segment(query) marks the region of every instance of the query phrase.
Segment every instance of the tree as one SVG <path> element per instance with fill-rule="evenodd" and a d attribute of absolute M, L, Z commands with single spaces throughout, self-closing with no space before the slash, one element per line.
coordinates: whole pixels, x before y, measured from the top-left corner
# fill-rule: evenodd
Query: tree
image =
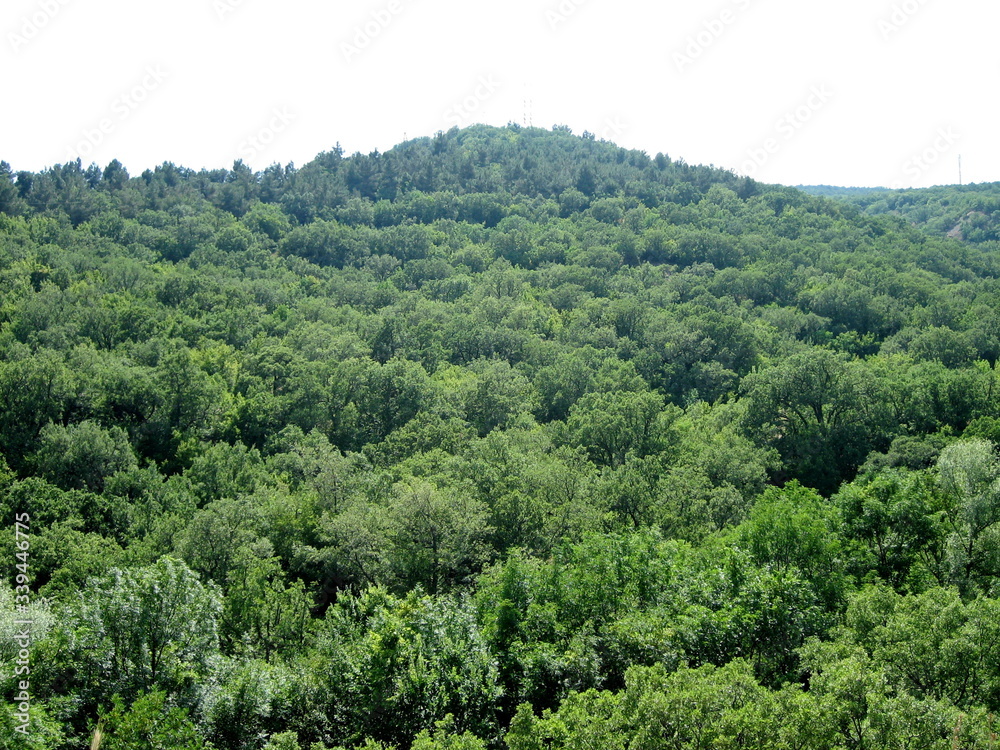
<path fill-rule="evenodd" d="M 359 497 L 343 503 L 323 514 L 317 526 L 318 545 L 310 560 L 319 566 L 323 596 L 319 603 L 322 609 L 337 598 L 342 589 L 356 590 L 392 579 L 393 541 L 390 535 L 393 528 L 390 517 L 381 506 L 370 503 Z"/>
<path fill-rule="evenodd" d="M 257 202 L 253 204 L 240 221 L 252 232 L 262 235 L 275 242 L 282 240 L 286 234 L 292 230 L 292 226 L 287 215 L 282 211 L 281 207 L 272 203 Z"/>
<path fill-rule="evenodd" d="M 114 159 L 104 168 L 101 179 L 101 183 L 104 188 L 110 190 L 122 190 L 130 178 L 128 171 L 117 159 Z"/>
<path fill-rule="evenodd" d="M 307 707 L 301 705 L 283 712 L 282 720 L 274 721 L 273 714 L 287 707 L 281 706 L 283 689 L 287 689 L 294 680 L 287 671 L 264 662 L 246 658 L 224 662 L 214 673 L 211 686 L 207 689 L 200 712 L 201 726 L 212 747 L 224 748 L 228 750 L 257 750 L 269 730 L 277 725 L 291 727 L 297 717 L 295 713 Z M 317 730 L 322 731 L 322 726 L 316 726 Z"/>
<path fill-rule="evenodd" d="M 162 690 L 141 695 L 127 707 L 121 696 L 115 696 L 113 708 L 103 719 L 95 732 L 98 746 L 104 750 L 207 750 L 208 746 L 184 708 L 169 705 L 166 694 Z"/>
<path fill-rule="evenodd" d="M 122 428 L 115 426 L 108 430 L 94 422 L 88 420 L 81 423 L 66 426 L 51 424 L 42 429 L 39 448 L 32 460 L 39 474 L 63 489 L 84 489 L 99 493 L 103 491 L 106 479 L 119 471 L 126 471 L 136 466 L 137 462 L 126 433 Z"/>
<path fill-rule="evenodd" d="M 1000 604 L 995 600 L 982 598 L 965 604 L 955 589 L 932 588 L 920 594 L 903 596 L 881 586 L 868 586 L 852 596 L 844 621 L 855 642 L 864 648 L 892 684 L 922 700 L 946 701 L 966 711 L 981 705 L 994 712 L 1000 708 L 1000 619 Z"/>
<path fill-rule="evenodd" d="M 586 393 L 570 410 L 567 426 L 574 443 L 586 447 L 594 461 L 606 466 L 616 467 L 622 465 L 630 453 L 642 457 L 669 445 L 668 427 L 681 412 L 675 406 L 665 410 L 663 397 L 649 392 Z"/>
<path fill-rule="evenodd" d="M 844 536 L 866 551 L 864 559 L 857 561 L 866 569 L 873 569 L 881 579 L 899 589 L 910 580 L 916 581 L 926 574 L 939 575 L 941 534 L 934 517 L 938 505 L 933 480 L 929 472 L 906 472 L 899 470 L 885 470 L 872 477 L 843 486 L 834 499 L 844 518 Z"/>
<path fill-rule="evenodd" d="M 157 342 L 162 348 L 157 353 L 155 387 L 160 400 L 152 417 L 141 429 L 139 443 L 142 454 L 160 460 L 176 460 L 179 444 L 184 440 L 209 438 L 220 426 L 220 418 L 229 401 L 223 379 L 217 375 L 213 376 L 200 366 L 194 352 L 180 341 Z"/>
<path fill-rule="evenodd" d="M 804 705 L 806 715 L 798 717 L 800 721 L 820 723 L 823 731 L 811 735 L 820 747 L 901 747 L 940 750 L 957 747 L 975 747 L 989 742 L 991 721 L 980 715 L 966 713 L 946 702 L 923 698 L 895 688 L 881 663 L 867 654 L 863 649 L 844 643 L 823 643 L 817 640 L 802 649 L 803 659 L 809 674 L 810 698 Z"/>
<path fill-rule="evenodd" d="M 871 450 L 888 444 L 887 426 L 888 418 L 878 383 L 862 363 L 851 362 L 829 350 L 813 349 L 790 357 L 781 363 L 747 376 L 742 389 L 748 401 L 746 425 L 755 434 L 777 448 L 790 475 L 826 494 L 832 493 L 843 480 L 849 478 Z"/>
<path fill-rule="evenodd" d="M 538 396 L 529 380 L 519 372 L 513 369 L 506 360 L 493 359 L 474 362 L 470 367 L 478 376 L 465 397 L 466 420 L 475 427 L 481 437 L 498 428 L 509 428 L 518 417 L 528 416 L 538 409 Z"/>
<path fill-rule="evenodd" d="M 40 593 L 55 599 L 62 599 L 81 589 L 91 577 L 105 575 L 113 567 L 122 563 L 123 548 L 112 539 L 95 533 L 84 533 L 79 530 L 80 521 L 74 517 L 45 527 L 37 536 L 36 552 L 33 556 L 35 575 L 35 584 L 40 586 Z"/>
<path fill-rule="evenodd" d="M 937 463 L 940 488 L 953 503 L 946 513 L 951 532 L 947 544 L 947 562 L 951 578 L 955 583 L 967 588 L 979 579 L 991 579 L 1000 574 L 1000 560 L 996 544 L 1000 537 L 1000 465 L 994 444 L 985 440 L 970 440 L 951 444 L 942 451 Z"/>
<path fill-rule="evenodd" d="M 267 663 L 276 655 L 292 656 L 300 649 L 310 630 L 310 600 L 301 581 L 295 581 L 289 584 L 277 558 L 262 556 L 261 551 L 244 548 L 239 549 L 239 556 L 229 573 L 226 581 L 228 593 L 224 601 L 219 632 L 231 651 L 257 655 Z"/>
<path fill-rule="evenodd" d="M 79 527 L 85 532 L 98 534 L 124 541 L 129 529 L 131 510 L 123 499 L 106 494 L 99 495 L 83 490 L 64 491 L 39 478 L 31 477 L 22 481 L 13 483 L 8 489 L 0 506 L 6 517 L 12 521 L 15 513 L 29 513 L 33 524 L 50 528 L 64 521 Z"/>
<path fill-rule="evenodd" d="M 114 694 L 134 698 L 144 691 L 162 690 L 190 701 L 196 682 L 204 676 L 218 650 L 217 622 L 221 611 L 220 597 L 215 586 L 202 584 L 196 575 L 181 562 L 170 558 L 163 558 L 151 566 L 130 570 L 115 569 L 109 575 L 91 581 L 74 606 L 71 622 L 76 632 L 76 662 L 79 668 L 83 694 L 92 701 L 102 701 Z"/>
<path fill-rule="evenodd" d="M 258 540 L 262 523 L 259 511 L 247 497 L 236 499 L 224 497 L 208 504 L 194 515 L 175 539 L 175 548 L 178 555 L 199 575 L 220 585 L 224 585 L 235 565 L 241 550 L 249 547 Z"/>
<path fill-rule="evenodd" d="M 354 260 L 368 255 L 367 239 L 370 232 L 364 231 L 360 228 L 344 226 L 336 222 L 318 221 L 295 228 L 287 234 L 281 243 L 281 249 L 283 253 L 301 257 L 319 265 L 341 267 Z"/>
<path fill-rule="evenodd" d="M 21 359 L 0 362 L 0 451 L 19 468 L 36 447 L 36 442 L 44 426 L 49 423 L 61 421 L 71 396 L 74 378 L 56 352 L 43 348 L 36 354 Z"/>
<path fill-rule="evenodd" d="M 848 584 L 845 574 L 842 554 L 841 523 L 837 508 L 813 491 L 793 482 L 783 488 L 770 487 L 752 508 L 749 519 L 734 530 L 738 544 L 748 551 L 757 564 L 801 571 L 803 578 L 812 584 L 828 608 L 835 609 L 844 595 Z"/>
<path fill-rule="evenodd" d="M 399 580 L 409 587 L 419 583 L 425 586 L 432 594 L 468 580 L 487 561 L 490 551 L 486 541 L 489 531 L 486 508 L 480 502 L 461 493 L 439 489 L 424 481 L 412 480 L 395 486 L 389 513 L 389 535 L 393 545 L 390 562 Z"/>
<path fill-rule="evenodd" d="M 0 213 L 15 216 L 19 214 L 27 207 L 19 199 L 18 193 L 13 181 L 13 174 L 10 165 L 5 161 L 0 161 Z"/>
<path fill-rule="evenodd" d="M 407 748 L 421 730 L 431 730 L 451 713 L 455 733 L 469 732 L 489 740 L 496 736 L 496 710 L 500 695 L 496 663 L 483 638 L 470 601 L 449 596 L 430 597 L 412 593 L 400 600 L 375 587 L 359 597 L 344 597 L 327 612 L 319 641 L 329 710 L 340 737 L 355 742 L 363 736 Z"/>
<path fill-rule="evenodd" d="M 592 690 L 570 695 L 556 711 L 547 711 L 538 719 L 528 704 L 521 704 L 506 739 L 511 750 L 545 750 L 549 748 L 606 748 L 610 750 L 642 749 L 646 750 L 726 747 L 730 746 L 769 747 L 781 731 L 782 717 L 777 702 L 754 679 L 748 665 L 740 659 L 722 668 L 706 665 L 696 670 L 683 665 L 675 671 L 669 671 L 661 665 L 648 668 L 635 667 L 629 670 L 626 689 L 620 693 Z"/>
<path fill-rule="evenodd" d="M 545 421 L 566 419 L 572 405 L 590 389 L 599 365 L 598 352 L 591 347 L 582 347 L 559 355 L 555 363 L 540 368 L 535 375 L 534 384 L 541 397 L 541 418 Z"/>
<path fill-rule="evenodd" d="M 602 499 L 608 508 L 634 529 L 638 529 L 658 523 L 664 520 L 660 502 L 662 489 L 660 482 L 666 470 L 661 459 L 655 455 L 642 458 L 630 455 L 621 466 L 603 472 L 594 489 L 595 496 Z"/>
<path fill-rule="evenodd" d="M 379 441 L 414 418 L 420 410 L 428 404 L 432 391 L 427 373 L 419 364 L 405 359 L 395 358 L 382 365 L 368 360 L 349 360 L 341 364 L 332 378 L 334 391 L 330 400 L 340 409 L 337 419 L 344 447 L 360 448 L 369 443 Z"/>

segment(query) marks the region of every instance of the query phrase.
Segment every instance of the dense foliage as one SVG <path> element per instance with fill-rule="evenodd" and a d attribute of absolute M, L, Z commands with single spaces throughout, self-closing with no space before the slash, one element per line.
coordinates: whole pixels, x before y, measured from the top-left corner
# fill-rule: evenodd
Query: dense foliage
<path fill-rule="evenodd" d="M 802 189 L 812 194 L 843 199 L 860 208 L 870 215 L 893 214 L 934 233 L 964 240 L 975 244 L 993 243 L 1000 239 L 1000 182 L 957 186 L 947 186 L 915 190 L 895 190 L 856 188 L 838 188 L 823 186 L 810 186 Z"/>
<path fill-rule="evenodd" d="M 133 178 L 121 166 L 60 165 L 34 175 L 0 165 L 0 513 L 12 551 L 16 514 L 31 516 L 32 720 L 29 735 L 14 732 L 10 711 L 0 713 L 7 747 L 59 750 L 86 746 L 97 733 L 105 748 L 452 750 L 582 748 L 992 748 L 1000 694 L 1000 293 L 997 237 L 939 232 L 945 199 L 960 203 L 969 191 L 887 193 L 879 201 L 922 200 L 924 221 L 856 204 L 863 197 L 823 198 L 556 130 L 474 127 L 407 142 L 384 154 L 323 153 L 307 166 L 193 172 L 168 163 Z M 0 686 L 9 705 L 14 696 L 15 590 L 0 586 Z"/>

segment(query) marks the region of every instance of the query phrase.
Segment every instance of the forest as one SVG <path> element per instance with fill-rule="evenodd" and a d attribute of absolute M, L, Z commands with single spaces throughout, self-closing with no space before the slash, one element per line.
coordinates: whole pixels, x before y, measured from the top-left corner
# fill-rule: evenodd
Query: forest
<path fill-rule="evenodd" d="M 1000 185 L 819 193 L 763 183 L 659 153 L 653 157 L 568 129 L 474 126 L 407 141 L 384 153 L 346 155 L 339 146 L 302 165 L 193 171 L 167 162 L 133 177 L 122 165 L 60 164 L 33 174 L 0 162 L 0 564 L 0 747 L 21 750 L 733 750 L 949 750 L 997 747 L 1000 677 Z"/>

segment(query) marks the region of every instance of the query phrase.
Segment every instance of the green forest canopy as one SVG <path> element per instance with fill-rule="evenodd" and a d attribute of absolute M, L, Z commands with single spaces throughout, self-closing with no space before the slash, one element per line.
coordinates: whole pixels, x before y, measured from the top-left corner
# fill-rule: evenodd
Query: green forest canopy
<path fill-rule="evenodd" d="M 31 514 L 32 725 L 22 736 L 8 711 L 0 717 L 10 747 L 59 750 L 86 746 L 100 720 L 106 748 L 217 748 L 221 750 L 659 748 L 992 748 L 994 713 L 1000 709 L 1000 398 L 1000 306 L 997 186 L 816 196 L 570 133 L 512 126 L 457 129 L 367 155 L 329 151 L 303 166 L 192 171 L 167 163 L 132 178 L 122 165 L 61 164 L 36 174 L 0 166 L 0 504 L 12 551 L 14 515 Z M 17 690 L 11 655 L 16 591 L 0 587 L 0 686 L 9 706 Z"/>

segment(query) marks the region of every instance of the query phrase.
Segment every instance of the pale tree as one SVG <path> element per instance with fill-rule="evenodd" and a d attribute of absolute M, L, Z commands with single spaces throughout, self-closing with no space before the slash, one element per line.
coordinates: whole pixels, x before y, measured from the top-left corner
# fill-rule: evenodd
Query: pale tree
<path fill-rule="evenodd" d="M 164 689 L 172 694 L 185 693 L 192 687 L 192 681 L 207 675 L 214 655 L 218 654 L 217 622 L 221 613 L 220 594 L 213 584 L 205 584 L 181 561 L 166 557 L 149 566 L 136 569 L 114 569 L 107 576 L 90 582 L 73 609 L 71 624 L 74 629 L 75 661 L 85 696 L 100 702 L 115 694 L 133 698 L 141 692 Z"/>
<path fill-rule="evenodd" d="M 995 577 L 1000 571 L 997 544 L 1000 531 L 1000 465 L 994 443 L 984 440 L 969 440 L 952 444 L 943 450 L 937 464 L 939 485 L 948 500 L 945 515 L 951 532 L 947 541 L 946 563 L 953 581 L 963 587 L 968 587 L 976 578 Z"/>

